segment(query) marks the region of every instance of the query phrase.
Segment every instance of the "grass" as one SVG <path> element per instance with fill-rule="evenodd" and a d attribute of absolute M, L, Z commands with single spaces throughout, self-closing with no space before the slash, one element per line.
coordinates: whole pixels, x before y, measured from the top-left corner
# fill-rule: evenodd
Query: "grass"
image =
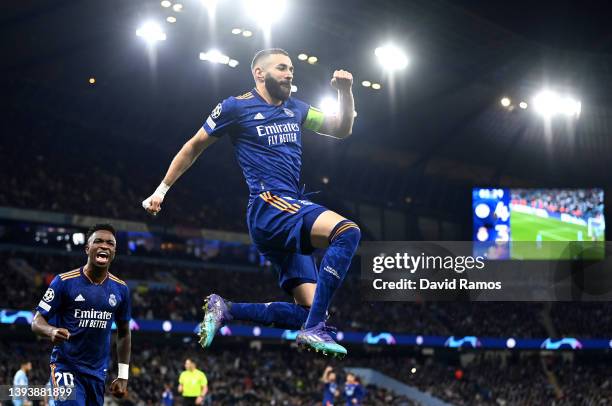
<path fill-rule="evenodd" d="M 512 245 L 511 250 L 511 259 L 572 259 L 579 258 L 595 260 L 604 258 L 604 242 L 593 242 L 588 235 L 588 227 L 584 226 L 566 223 L 556 219 L 544 218 L 529 214 L 512 212 L 510 220 Z M 582 243 L 574 243 L 582 240 Z"/>

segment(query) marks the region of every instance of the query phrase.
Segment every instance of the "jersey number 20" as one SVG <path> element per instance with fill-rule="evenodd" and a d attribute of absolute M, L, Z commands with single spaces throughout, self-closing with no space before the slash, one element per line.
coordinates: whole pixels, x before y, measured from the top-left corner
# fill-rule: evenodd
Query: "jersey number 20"
<path fill-rule="evenodd" d="M 55 375 L 55 379 L 57 383 L 58 386 L 74 386 L 74 378 L 72 373 L 68 372 L 56 372 Z M 62 383 L 62 379 L 63 377 L 63 381 Z"/>

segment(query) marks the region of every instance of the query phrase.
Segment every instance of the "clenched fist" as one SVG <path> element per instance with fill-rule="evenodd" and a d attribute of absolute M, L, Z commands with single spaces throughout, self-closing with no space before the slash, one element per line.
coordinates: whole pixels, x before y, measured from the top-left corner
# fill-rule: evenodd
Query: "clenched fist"
<path fill-rule="evenodd" d="M 124 398 L 127 394 L 127 385 L 128 381 L 125 379 L 117 378 L 111 383 L 110 387 L 110 391 L 112 395 L 118 398 Z"/>
<path fill-rule="evenodd" d="M 149 213 L 155 216 L 160 212 L 162 203 L 166 194 L 171 187 L 162 181 L 153 194 L 142 202 L 143 208 Z"/>
<path fill-rule="evenodd" d="M 331 82 L 331 86 L 335 89 L 342 91 L 346 91 L 351 89 L 353 80 L 353 76 L 350 72 L 343 70 L 335 70 Z"/>
<path fill-rule="evenodd" d="M 63 342 L 68 340 L 70 336 L 70 334 L 68 330 L 64 328 L 53 328 L 51 331 L 51 335 L 50 337 L 53 344 L 59 344 Z"/>
<path fill-rule="evenodd" d="M 164 199 L 163 195 L 155 193 L 149 197 L 142 202 L 143 208 L 150 214 L 154 216 L 158 214 L 161 209 L 161 205 Z"/>

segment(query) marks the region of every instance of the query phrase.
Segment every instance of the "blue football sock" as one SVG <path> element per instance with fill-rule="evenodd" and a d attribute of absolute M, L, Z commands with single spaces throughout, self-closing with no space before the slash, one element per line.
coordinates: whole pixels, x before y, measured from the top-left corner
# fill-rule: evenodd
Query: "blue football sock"
<path fill-rule="evenodd" d="M 303 325 L 308 315 L 308 308 L 293 303 L 283 302 L 259 303 L 235 303 L 231 302 L 229 312 L 235 320 L 249 321 L 265 325 L 273 325 L 276 327 L 294 329 L 300 329 Z"/>
<path fill-rule="evenodd" d="M 317 285 L 315 292 L 314 300 L 306 322 L 305 327 L 310 328 L 325 320 L 326 313 L 334 293 L 341 284 L 348 271 L 351 261 L 357 249 L 361 235 L 358 226 L 354 223 L 348 220 L 344 220 L 337 225 L 332 231 L 330 238 L 330 244 L 322 260 L 318 274 Z"/>

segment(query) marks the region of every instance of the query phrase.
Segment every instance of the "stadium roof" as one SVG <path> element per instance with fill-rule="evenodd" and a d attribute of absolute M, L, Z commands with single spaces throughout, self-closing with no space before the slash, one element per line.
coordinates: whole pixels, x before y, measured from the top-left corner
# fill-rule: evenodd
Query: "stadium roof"
<path fill-rule="evenodd" d="M 493 184 L 500 181 L 549 185 L 604 185 L 609 178 L 612 149 L 608 83 L 612 66 L 612 39 L 603 10 L 583 3 L 556 2 L 554 7 L 523 1 L 509 3 L 469 1 L 315 1 L 290 2 L 288 11 L 272 31 L 272 45 L 284 48 L 295 57 L 297 96 L 315 105 L 330 90 L 327 84 L 334 68 L 344 68 L 354 72 L 358 116 L 352 140 L 342 144 L 325 139 L 308 140 L 305 147 L 321 152 L 338 165 L 365 160 L 411 171 L 458 178 L 481 184 Z M 74 116 L 118 136 L 127 132 L 172 153 L 195 129 L 219 100 L 253 87 L 248 65 L 254 52 L 265 46 L 263 36 L 252 21 L 228 1 L 219 1 L 214 28 L 199 0 L 186 0 L 180 13 L 161 7 L 159 1 L 130 0 L 82 1 L 25 1 L 2 3 L 3 54 L 2 81 L 8 94 L 4 102 L 19 104 L 23 109 L 50 109 L 67 117 Z M 502 96 L 529 101 L 534 92 L 547 85 L 555 85 L 582 98 L 581 118 L 573 123 L 558 121 L 547 131 L 542 119 L 527 109 L 504 110 L 498 102 Z M 374 61 L 373 48 L 391 39 L 410 54 L 411 66 L 391 80 Z M 159 19 L 169 36 L 151 52 L 134 33 L 139 24 L 150 18 Z M 218 47 L 241 63 L 236 69 L 203 63 L 197 53 Z M 315 66 L 296 60 L 300 51 L 319 57 Z M 376 92 L 358 85 L 363 80 L 379 81 L 384 88 Z M 251 39 L 230 34 L 233 27 L 253 30 Z M 56 106 L 39 106 L 39 94 L 59 101 Z M 169 14 L 177 17 L 175 25 L 163 21 Z M 88 84 L 89 77 L 96 77 L 95 85 Z"/>

